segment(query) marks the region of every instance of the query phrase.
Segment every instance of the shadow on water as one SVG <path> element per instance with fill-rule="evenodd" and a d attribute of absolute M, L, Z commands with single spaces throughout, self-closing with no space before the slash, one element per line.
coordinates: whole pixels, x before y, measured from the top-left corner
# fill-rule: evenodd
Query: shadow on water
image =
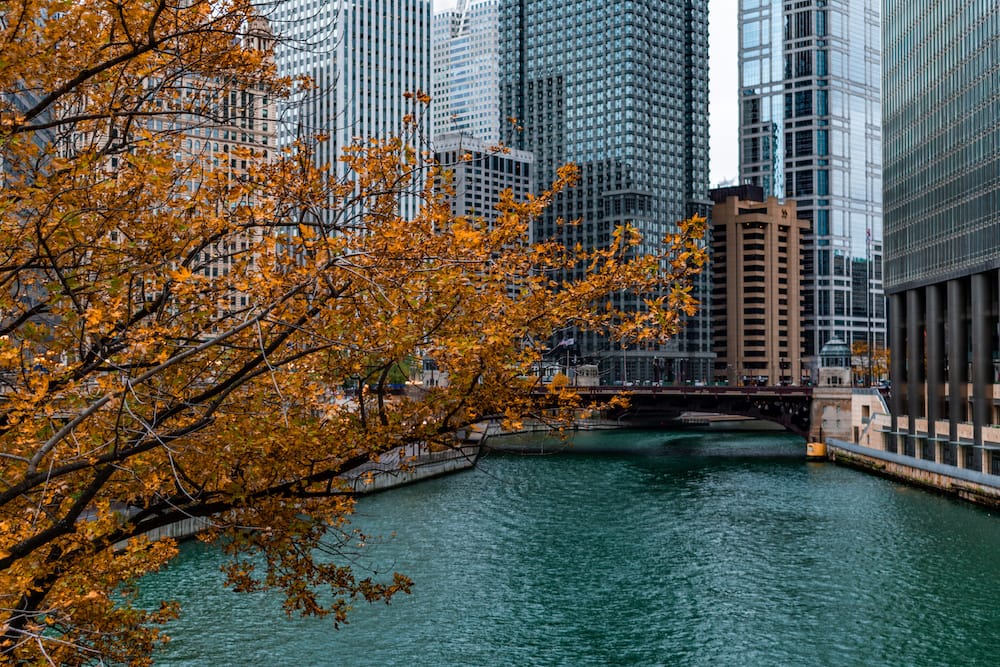
<path fill-rule="evenodd" d="M 792 460 L 801 461 L 805 454 L 805 440 L 793 434 L 774 431 L 734 431 L 680 430 L 672 431 L 628 429 L 613 431 L 583 431 L 570 434 L 565 438 L 536 434 L 521 434 L 491 438 L 486 445 L 490 455 L 567 455 L 591 457 L 667 458 L 680 459 L 719 459 Z"/>

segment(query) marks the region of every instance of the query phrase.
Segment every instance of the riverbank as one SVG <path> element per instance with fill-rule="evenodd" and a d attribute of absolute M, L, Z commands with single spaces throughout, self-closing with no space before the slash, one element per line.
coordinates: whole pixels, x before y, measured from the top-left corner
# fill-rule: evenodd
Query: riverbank
<path fill-rule="evenodd" d="M 424 444 L 414 444 L 392 450 L 341 475 L 353 492 L 362 495 L 371 494 L 420 482 L 474 467 L 487 440 L 503 436 L 536 435 L 554 431 L 549 424 L 539 421 L 526 421 L 517 430 L 504 430 L 500 419 L 490 419 L 457 432 L 456 447 L 433 451 Z M 210 518 L 190 518 L 147 533 L 151 540 L 170 538 L 180 540 L 192 538 L 210 525 Z M 579 419 L 571 431 L 591 431 L 620 429 L 624 426 L 616 421 L 597 418 Z"/>
<path fill-rule="evenodd" d="M 931 491 L 955 497 L 965 501 L 993 509 L 1000 509 L 1000 490 L 992 484 L 995 480 L 980 472 L 940 464 L 834 439 L 826 439 L 827 457 L 833 462 Z"/>
<path fill-rule="evenodd" d="M 496 449 L 495 443 L 515 436 L 538 436 L 555 432 L 550 424 L 541 421 L 527 420 L 516 429 L 504 429 L 500 419 L 490 419 L 478 423 L 456 433 L 459 446 L 439 451 L 432 451 L 424 445 L 411 445 L 403 449 L 394 450 L 343 475 L 356 493 L 366 494 L 395 488 L 474 467 L 483 448 Z M 569 432 L 610 430 L 623 428 L 622 424 L 616 421 L 599 418 L 578 419 Z"/>
<path fill-rule="evenodd" d="M 439 451 L 432 451 L 424 445 L 412 445 L 389 452 L 350 471 L 342 476 L 348 483 L 354 492 L 360 494 L 373 493 L 417 482 L 473 467 L 480 453 L 480 441 L 466 441 L 459 446 Z"/>
<path fill-rule="evenodd" d="M 432 451 L 423 445 L 412 445 L 386 453 L 374 461 L 370 461 L 342 475 L 354 493 L 364 495 L 402 486 L 473 467 L 480 452 L 480 442 L 466 442 L 453 448 L 440 451 Z M 151 541 L 167 538 L 178 540 L 190 539 L 210 526 L 211 518 L 192 517 L 146 533 Z"/>

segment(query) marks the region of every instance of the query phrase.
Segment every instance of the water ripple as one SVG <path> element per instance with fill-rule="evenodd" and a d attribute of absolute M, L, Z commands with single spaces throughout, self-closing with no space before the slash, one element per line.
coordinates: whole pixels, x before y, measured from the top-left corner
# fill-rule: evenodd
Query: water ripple
<path fill-rule="evenodd" d="M 477 470 L 368 498 L 360 502 L 358 521 L 367 532 L 386 537 L 370 557 L 373 567 L 404 571 L 416 580 L 415 594 L 388 607 L 359 608 L 347 629 L 333 633 L 325 623 L 282 618 L 274 597 L 235 595 L 217 590 L 219 554 L 198 545 L 187 546 L 177 563 L 143 587 L 150 600 L 179 594 L 187 613 L 172 631 L 178 640 L 157 660 L 160 665 L 693 665 L 993 665 L 1000 648 L 1000 612 L 993 593 L 1000 585 L 1000 524 L 985 511 L 845 469 L 802 461 L 802 442 L 776 434 L 706 434 L 626 433 L 587 435 L 568 456 L 486 456 Z"/>

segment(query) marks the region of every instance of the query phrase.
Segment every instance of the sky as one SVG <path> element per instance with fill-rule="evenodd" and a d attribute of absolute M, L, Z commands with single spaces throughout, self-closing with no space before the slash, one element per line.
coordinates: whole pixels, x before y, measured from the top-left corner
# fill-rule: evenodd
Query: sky
<path fill-rule="evenodd" d="M 710 180 L 713 187 L 727 181 L 736 183 L 738 178 L 738 39 L 737 19 L 738 0 L 709 0 L 710 93 L 709 98 L 710 128 L 710 161 L 711 173 Z"/>
<path fill-rule="evenodd" d="M 709 0 L 710 93 L 709 98 L 710 128 L 710 183 L 712 187 L 727 182 L 736 183 L 738 176 L 738 110 L 737 43 L 738 39 L 737 20 L 738 0 Z M 458 0 L 432 0 L 435 11 L 455 6 Z"/>

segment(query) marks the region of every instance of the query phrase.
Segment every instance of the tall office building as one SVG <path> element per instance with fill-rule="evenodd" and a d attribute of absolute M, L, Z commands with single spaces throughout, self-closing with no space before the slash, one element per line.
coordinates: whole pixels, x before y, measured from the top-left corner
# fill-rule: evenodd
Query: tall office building
<path fill-rule="evenodd" d="M 524 200 L 532 191 L 532 167 L 533 157 L 531 153 L 514 150 L 496 150 L 487 142 L 470 135 L 458 133 L 439 135 L 435 140 L 435 156 L 439 163 L 447 169 L 447 177 L 442 177 L 455 192 L 451 200 L 452 215 L 482 220 L 488 227 L 497 220 L 499 214 L 496 208 L 504 191 L 510 190 L 517 200 Z"/>
<path fill-rule="evenodd" d="M 279 142 L 286 146 L 298 137 L 325 135 L 330 139 L 316 146 L 316 163 L 333 165 L 342 174 L 347 168 L 339 160 L 344 148 L 357 140 L 382 139 L 403 134 L 403 117 L 414 111 L 414 104 L 403 96 L 407 93 L 430 92 L 431 0 L 364 0 L 320 2 L 309 0 L 289 0 L 272 5 L 268 18 L 276 37 L 275 59 L 281 75 L 311 77 L 314 87 L 299 92 L 291 103 L 282 110 L 279 127 Z M 426 109 L 422 114 L 425 137 L 431 113 Z"/>
<path fill-rule="evenodd" d="M 783 203 L 773 196 L 765 198 L 759 186 L 740 185 L 715 189 L 710 193 L 715 204 L 712 213 L 713 346 L 716 353 L 713 380 L 734 384 L 788 385 L 801 383 L 800 320 L 798 313 L 801 280 L 800 241 L 808 223 L 797 218 L 794 199 Z"/>
<path fill-rule="evenodd" d="M 433 88 L 433 111 L 432 128 L 434 137 L 447 133 L 460 133 L 474 136 L 492 144 L 499 142 L 500 115 L 499 102 L 499 0 L 461 0 L 456 8 L 435 13 L 433 20 L 432 70 Z"/>
<path fill-rule="evenodd" d="M 953 0 L 924 1 L 886 0 L 884 81 L 886 286 L 890 301 L 891 347 L 891 426 L 885 433 L 884 447 L 889 451 L 958 468 L 948 473 L 976 483 L 987 473 L 989 485 L 998 486 L 996 475 L 1000 475 L 1000 339 L 1000 87 L 1000 8 L 995 1 Z"/>
<path fill-rule="evenodd" d="M 740 182 L 762 186 L 767 195 L 796 200 L 799 217 L 811 221 L 811 231 L 804 237 L 802 301 L 803 351 L 807 365 L 815 369 L 815 356 L 828 340 L 835 337 L 881 349 L 885 347 L 886 316 L 882 279 L 882 169 L 880 116 L 880 0 L 740 0 Z"/>
<path fill-rule="evenodd" d="M 535 153 L 535 183 L 539 191 L 553 179 L 558 166 L 572 161 L 581 167 L 582 183 L 560 197 L 536 225 L 536 239 L 553 238 L 572 248 L 578 243 L 587 248 L 608 246 L 615 226 L 631 222 L 645 235 L 640 251 L 653 252 L 664 233 L 675 229 L 675 223 L 694 211 L 708 213 L 708 0 L 616 0 L 600 3 L 593 0 L 504 0 L 501 6 L 501 119 L 516 118 L 517 123 L 501 122 L 501 138 L 509 145 Z M 598 333 L 575 334 L 576 356 L 600 365 L 603 379 L 617 382 L 653 379 L 653 360 L 665 361 L 667 378 L 708 379 L 710 369 L 708 308 L 703 308 L 679 338 L 663 349 L 623 349 Z M 624 306 L 639 308 L 642 295 L 622 294 Z M 559 224 L 559 220 L 581 220 L 579 225 Z M 703 300 L 707 302 L 707 281 L 701 285 Z"/>

